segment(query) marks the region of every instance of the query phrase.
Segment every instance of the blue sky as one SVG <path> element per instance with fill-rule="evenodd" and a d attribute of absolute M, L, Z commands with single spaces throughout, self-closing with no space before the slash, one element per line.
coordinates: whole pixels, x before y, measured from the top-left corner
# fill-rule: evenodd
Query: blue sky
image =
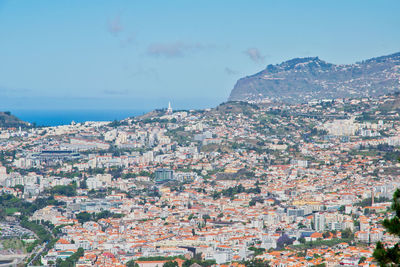
<path fill-rule="evenodd" d="M 283 0 L 269 1 L 214 1 L 173 1 L 114 1 L 88 0 L 82 1 L 66 0 L 8 1 L 0 0 L 0 110 L 31 109 L 146 109 L 165 107 L 170 100 L 175 108 L 195 108 L 212 107 L 226 100 L 237 79 L 259 71 L 269 64 L 274 64 L 296 57 L 318 56 L 329 62 L 343 64 L 400 51 L 400 1 L 370 1 L 366 0 L 354 1 L 287 1 Z"/>

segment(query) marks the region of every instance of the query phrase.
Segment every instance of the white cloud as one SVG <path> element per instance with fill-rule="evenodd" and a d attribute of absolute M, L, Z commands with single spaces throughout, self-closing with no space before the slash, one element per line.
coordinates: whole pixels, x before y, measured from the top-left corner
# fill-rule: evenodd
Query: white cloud
<path fill-rule="evenodd" d="M 248 48 L 244 53 L 253 61 L 257 63 L 261 63 L 264 62 L 265 56 L 262 55 L 260 51 L 256 48 Z"/>
<path fill-rule="evenodd" d="M 120 21 L 120 17 L 118 14 L 117 16 L 110 21 L 109 21 L 108 25 L 108 29 L 110 33 L 114 35 L 118 35 L 122 30 L 123 32 L 123 27 Z"/>
<path fill-rule="evenodd" d="M 184 56 L 188 53 L 190 53 L 214 47 L 211 45 L 205 45 L 198 43 L 191 44 L 180 41 L 176 41 L 178 42 L 170 43 L 155 43 L 148 46 L 147 51 L 148 54 L 153 56 L 176 57 L 180 57 Z"/>

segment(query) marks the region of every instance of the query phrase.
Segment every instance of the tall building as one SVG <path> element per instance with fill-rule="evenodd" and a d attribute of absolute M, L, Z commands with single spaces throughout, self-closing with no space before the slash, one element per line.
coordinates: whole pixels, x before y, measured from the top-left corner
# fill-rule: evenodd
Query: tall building
<path fill-rule="evenodd" d="M 2 166 L 0 166 L 0 180 L 3 179 L 7 178 L 7 171 L 6 167 Z"/>
<path fill-rule="evenodd" d="M 172 114 L 173 112 L 170 101 L 168 104 L 167 114 Z"/>
<path fill-rule="evenodd" d="M 322 213 L 315 213 L 314 216 L 314 227 L 316 231 L 321 232 L 325 230 L 325 215 Z"/>

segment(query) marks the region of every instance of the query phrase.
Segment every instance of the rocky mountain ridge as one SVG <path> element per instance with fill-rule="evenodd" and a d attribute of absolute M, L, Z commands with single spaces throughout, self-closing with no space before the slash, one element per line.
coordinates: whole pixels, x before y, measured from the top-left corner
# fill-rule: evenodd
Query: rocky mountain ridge
<path fill-rule="evenodd" d="M 325 62 L 317 57 L 295 58 L 276 65 L 269 65 L 262 71 L 253 75 L 239 79 L 230 94 L 229 101 L 247 101 L 251 102 L 274 101 L 278 101 L 290 103 L 298 103 L 307 102 L 312 100 L 329 99 L 351 97 L 362 97 L 377 96 L 392 93 L 400 90 L 400 52 L 391 55 L 374 58 L 352 64 L 342 65 L 337 65 Z"/>

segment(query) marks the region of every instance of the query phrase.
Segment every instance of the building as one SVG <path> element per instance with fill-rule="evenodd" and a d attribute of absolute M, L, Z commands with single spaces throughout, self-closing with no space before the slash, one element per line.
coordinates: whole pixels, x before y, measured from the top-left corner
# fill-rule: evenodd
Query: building
<path fill-rule="evenodd" d="M 176 172 L 178 173 L 174 173 L 173 178 L 176 180 L 181 182 L 192 181 L 196 180 L 198 177 L 197 173 L 193 172 Z"/>
<path fill-rule="evenodd" d="M 314 226 L 315 230 L 321 232 L 325 230 L 325 215 L 322 213 L 315 213 L 314 216 Z"/>
<path fill-rule="evenodd" d="M 170 101 L 168 104 L 168 108 L 166 114 L 171 115 L 173 112 Z"/>
<path fill-rule="evenodd" d="M 66 160 L 76 160 L 80 158 L 80 154 L 73 151 L 65 150 L 44 150 L 40 152 L 40 153 L 32 155 L 32 160 L 37 160 L 41 163 L 53 163 L 62 162 Z"/>
<path fill-rule="evenodd" d="M 162 168 L 155 170 L 155 178 L 157 183 L 162 183 L 173 179 L 173 171 L 169 169 Z"/>

